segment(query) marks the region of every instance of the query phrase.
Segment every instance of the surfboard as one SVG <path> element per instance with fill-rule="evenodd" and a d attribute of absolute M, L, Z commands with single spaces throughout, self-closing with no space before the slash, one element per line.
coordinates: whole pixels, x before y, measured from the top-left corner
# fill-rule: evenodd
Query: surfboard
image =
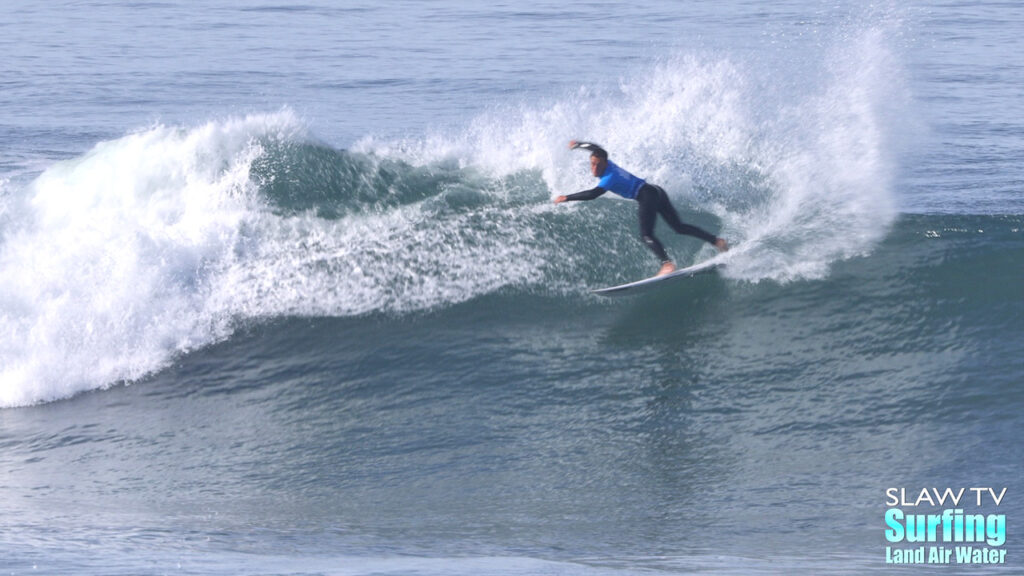
<path fill-rule="evenodd" d="M 711 272 L 723 266 L 722 262 L 712 259 L 660 276 L 652 277 L 616 286 L 593 290 L 592 293 L 604 296 L 616 296 L 637 294 L 668 283 L 697 275 Z"/>

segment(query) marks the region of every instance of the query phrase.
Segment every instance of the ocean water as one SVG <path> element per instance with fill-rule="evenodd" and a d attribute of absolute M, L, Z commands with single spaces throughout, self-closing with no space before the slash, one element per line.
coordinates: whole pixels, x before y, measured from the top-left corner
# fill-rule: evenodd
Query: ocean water
<path fill-rule="evenodd" d="M 566 3 L 374 2 L 86 2 L 7 2 L 0 11 L 0 457 L 0 574 L 499 575 L 1017 573 L 1024 571 L 1024 444 L 1024 7 L 1013 2 L 925 1 L 871 4 L 839 1 Z M 724 269 L 634 297 L 605 299 L 589 290 L 648 276 L 659 266 L 637 237 L 635 206 L 611 197 L 556 207 L 553 197 L 593 186 L 584 153 L 566 149 L 570 138 L 600 142 L 619 165 L 666 188 L 683 217 L 731 241 Z M 1006 488 L 1000 503 L 968 496 L 958 510 L 1006 518 L 1002 563 L 893 566 L 886 534 L 887 490 Z M 714 251 L 661 225 L 658 234 L 680 264 L 696 263 Z M 945 507 L 901 504 L 906 513 L 939 513 Z"/>

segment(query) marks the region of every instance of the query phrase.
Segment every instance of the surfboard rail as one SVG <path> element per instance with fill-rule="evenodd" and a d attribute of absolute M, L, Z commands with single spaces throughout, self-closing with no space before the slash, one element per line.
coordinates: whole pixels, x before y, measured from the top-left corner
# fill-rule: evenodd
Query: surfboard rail
<path fill-rule="evenodd" d="M 605 296 L 616 296 L 640 293 L 663 283 L 710 272 L 724 266 L 724 263 L 715 259 L 711 259 L 664 275 L 651 277 L 628 283 L 599 289 L 591 290 L 595 294 Z"/>

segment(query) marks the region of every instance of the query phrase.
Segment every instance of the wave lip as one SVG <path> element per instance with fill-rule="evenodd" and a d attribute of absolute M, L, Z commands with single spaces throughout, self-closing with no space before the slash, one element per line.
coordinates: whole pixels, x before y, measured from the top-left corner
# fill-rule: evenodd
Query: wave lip
<path fill-rule="evenodd" d="M 6 271 L 0 285 L 0 335 L 0 406 L 24 405 L 66 397 L 74 393 L 140 377 L 169 363 L 172 351 L 185 351 L 227 334 L 230 316 L 208 308 L 207 294 L 212 290 L 216 273 L 232 256 L 258 211 L 259 200 L 249 176 L 249 165 L 260 152 L 259 137 L 291 137 L 301 129 L 289 113 L 213 123 L 190 130 L 159 126 L 113 141 L 100 143 L 82 157 L 53 165 L 32 182 L 15 214 L 10 214 L 0 251 L 0 269 Z"/>
<path fill-rule="evenodd" d="M 547 259 L 536 255 L 538 246 L 524 198 L 511 202 L 488 200 L 489 179 L 475 180 L 460 168 L 440 165 L 417 168 L 398 161 L 336 151 L 315 142 L 290 111 L 211 123 L 192 129 L 159 126 L 98 145 L 82 157 L 53 165 L 31 183 L 18 207 L 9 208 L 0 253 L 0 268 L 8 272 L 0 281 L 0 408 L 53 400 L 139 378 L 167 366 L 178 355 L 229 337 L 240 322 L 283 316 L 342 316 L 422 310 L 460 302 L 508 285 L 536 281 Z"/>

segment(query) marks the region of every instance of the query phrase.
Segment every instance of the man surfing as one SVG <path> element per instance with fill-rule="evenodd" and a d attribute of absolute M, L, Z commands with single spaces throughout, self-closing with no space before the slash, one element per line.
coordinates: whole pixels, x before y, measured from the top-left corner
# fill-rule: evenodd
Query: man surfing
<path fill-rule="evenodd" d="M 609 190 L 625 198 L 637 200 L 641 237 L 644 243 L 661 259 L 662 265 L 657 275 L 660 276 L 675 271 L 676 267 L 659 240 L 654 236 L 653 231 L 659 213 L 676 233 L 693 236 L 712 244 L 721 252 L 728 250 L 728 242 L 695 226 L 683 223 L 669 200 L 667 193 L 662 188 L 637 177 L 608 160 L 608 153 L 598 145 L 587 142 L 578 142 L 574 140 L 569 143 L 569 149 L 582 148 L 591 152 L 590 161 L 592 174 L 600 179 L 597 187 L 569 195 L 560 195 L 553 201 L 557 204 L 569 201 L 579 201 L 595 199 Z"/>

